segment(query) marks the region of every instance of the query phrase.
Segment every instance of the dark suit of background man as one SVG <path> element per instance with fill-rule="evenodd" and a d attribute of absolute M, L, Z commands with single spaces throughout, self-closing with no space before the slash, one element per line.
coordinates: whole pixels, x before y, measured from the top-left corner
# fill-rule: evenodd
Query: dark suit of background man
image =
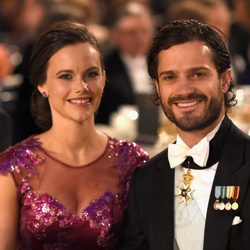
<path fill-rule="evenodd" d="M 152 15 L 148 8 L 138 3 L 130 2 L 121 6 L 117 12 L 113 14 L 114 16 L 112 24 L 111 33 L 112 48 L 105 57 L 105 69 L 107 77 L 107 81 L 100 107 L 97 113 L 96 120 L 99 123 L 109 123 L 110 116 L 113 112 L 117 111 L 120 106 L 125 105 L 137 105 L 137 95 L 143 94 L 150 95 L 151 91 L 150 79 L 147 70 L 146 56 L 148 49 L 153 37 L 154 29 L 154 23 Z"/>
<path fill-rule="evenodd" d="M 4 110 L 0 108 L 0 152 L 1 152 L 9 146 L 11 145 L 12 141 L 12 122 L 10 117 Z"/>
<path fill-rule="evenodd" d="M 176 143 L 169 145 L 167 149 L 155 156 L 141 168 L 137 170 L 133 176 L 125 231 L 121 244 L 124 246 L 120 249 L 139 250 L 170 250 L 174 249 L 187 250 L 235 250 L 250 249 L 250 190 L 249 186 L 250 174 L 250 139 L 234 125 L 227 115 L 228 108 L 233 105 L 235 96 L 232 90 L 230 56 L 226 47 L 221 38 L 212 27 L 193 20 L 175 21 L 162 28 L 156 36 L 149 52 L 148 59 L 149 73 L 155 84 L 156 94 L 167 117 L 176 125 L 177 133 Z"/>

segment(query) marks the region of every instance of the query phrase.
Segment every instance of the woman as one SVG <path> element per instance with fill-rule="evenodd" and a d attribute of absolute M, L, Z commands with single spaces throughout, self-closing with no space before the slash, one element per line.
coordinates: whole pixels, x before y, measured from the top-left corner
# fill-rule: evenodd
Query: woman
<path fill-rule="evenodd" d="M 103 61 L 100 48 L 94 36 L 82 25 L 65 22 L 54 26 L 42 34 L 35 45 L 31 59 L 31 69 L 30 77 L 35 89 L 32 98 L 32 108 L 35 119 L 45 132 L 31 137 L 10 148 L 0 155 L 0 201 L 0 249 L 51 249 L 114 249 L 119 237 L 123 217 L 127 202 L 128 189 L 131 176 L 135 168 L 147 160 L 148 156 L 138 145 L 122 140 L 116 140 L 96 130 L 94 123 L 94 116 L 100 102 L 105 82 L 105 75 Z"/>

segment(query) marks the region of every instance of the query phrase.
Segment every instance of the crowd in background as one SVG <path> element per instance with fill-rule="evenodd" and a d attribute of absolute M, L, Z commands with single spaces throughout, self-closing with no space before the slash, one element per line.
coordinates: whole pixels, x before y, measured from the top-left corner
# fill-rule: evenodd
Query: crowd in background
<path fill-rule="evenodd" d="M 136 105 L 141 96 L 149 96 L 151 92 L 150 81 L 147 71 L 146 62 L 147 50 L 155 31 L 170 20 L 179 19 L 194 19 L 211 24 L 219 29 L 229 48 L 232 56 L 234 79 L 235 85 L 250 85 L 250 0 L 150 0 L 139 0 L 135 1 L 121 0 L 1 0 L 0 7 L 0 108 L 4 110 L 8 117 L 12 119 L 12 140 L 8 139 L 8 144 L 12 144 L 25 138 L 30 135 L 38 133 L 39 129 L 33 120 L 30 111 L 30 97 L 33 89 L 29 81 L 29 59 L 34 41 L 40 33 L 53 23 L 63 20 L 75 21 L 85 24 L 102 43 L 105 57 L 105 68 L 107 76 L 107 81 L 100 109 L 96 116 L 96 122 L 109 124 L 111 114 L 124 104 Z"/>

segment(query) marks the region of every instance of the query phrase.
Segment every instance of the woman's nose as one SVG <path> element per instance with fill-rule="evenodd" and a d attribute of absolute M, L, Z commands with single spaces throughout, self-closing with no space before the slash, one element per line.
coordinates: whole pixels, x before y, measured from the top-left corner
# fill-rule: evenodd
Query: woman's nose
<path fill-rule="evenodd" d="M 88 83 L 83 79 L 79 79 L 78 81 L 77 88 L 77 92 L 84 90 L 85 91 L 89 91 Z"/>

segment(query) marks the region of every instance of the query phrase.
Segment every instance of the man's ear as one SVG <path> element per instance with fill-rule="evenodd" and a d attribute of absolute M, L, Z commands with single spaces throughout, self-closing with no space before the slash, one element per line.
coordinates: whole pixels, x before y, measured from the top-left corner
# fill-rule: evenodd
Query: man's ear
<path fill-rule="evenodd" d="M 159 84 L 158 80 L 154 79 L 153 78 L 153 82 L 154 84 L 158 95 L 160 96 L 159 89 Z"/>
<path fill-rule="evenodd" d="M 223 73 L 222 72 L 221 79 L 221 85 L 223 93 L 226 93 L 228 90 L 230 86 L 232 79 L 232 69 L 230 68 L 228 69 Z"/>

